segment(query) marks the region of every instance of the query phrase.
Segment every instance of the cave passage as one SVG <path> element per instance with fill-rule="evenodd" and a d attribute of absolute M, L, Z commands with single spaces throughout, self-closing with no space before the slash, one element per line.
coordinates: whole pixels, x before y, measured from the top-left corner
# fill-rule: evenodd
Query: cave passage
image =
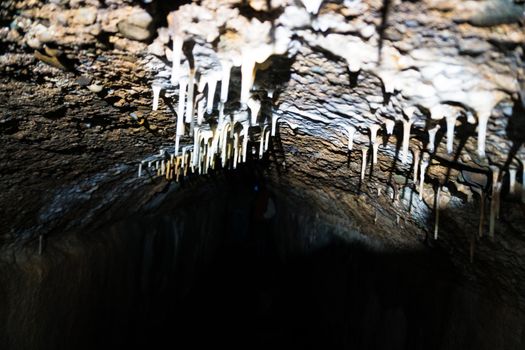
<path fill-rule="evenodd" d="M 311 219 L 316 213 L 305 203 L 289 204 L 286 195 L 269 191 L 261 180 L 235 177 L 226 183 L 216 184 L 198 194 L 181 199 L 173 208 L 158 210 L 164 214 L 144 218 L 135 232 L 143 237 L 141 263 L 137 270 L 140 278 L 133 305 L 138 309 L 129 326 L 122 335 L 128 346 L 139 344 L 147 348 L 170 344 L 176 347 L 194 348 L 223 346 L 227 348 L 311 348 L 394 349 L 439 348 L 443 338 L 450 305 L 451 274 L 447 265 L 419 252 L 378 252 L 359 243 L 347 242 L 331 232 L 323 224 Z M 113 334 L 114 344 L 122 344 L 122 339 Z"/>

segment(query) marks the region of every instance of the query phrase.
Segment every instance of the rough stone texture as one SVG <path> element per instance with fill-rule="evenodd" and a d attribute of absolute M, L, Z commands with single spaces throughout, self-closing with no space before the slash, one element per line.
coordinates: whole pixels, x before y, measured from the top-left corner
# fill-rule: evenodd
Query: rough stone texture
<path fill-rule="evenodd" d="M 273 191 L 294 192 L 298 201 L 310 201 L 318 216 L 335 227 L 354 227 L 359 234 L 346 237 L 347 229 L 338 234 L 348 240 L 364 240 L 371 246 L 394 250 L 420 249 L 448 257 L 468 288 L 494 302 L 522 314 L 525 310 L 525 224 L 522 198 L 525 122 L 525 94 L 523 4 L 509 0 L 455 2 L 443 0 L 413 1 L 323 1 L 317 15 L 310 15 L 299 2 L 287 1 L 256 1 L 210 1 L 185 5 L 179 9 L 189 23 L 179 23 L 188 41 L 194 40 L 193 55 L 202 73 L 220 70 L 219 57 L 237 58 L 245 45 L 263 45 L 274 25 L 289 34 L 286 53 L 269 59 L 270 64 L 257 72 L 253 91 L 262 97 L 273 90 L 273 98 L 264 98 L 263 115 L 279 117 L 278 137 L 272 138 L 270 150 L 262 161 Z M 153 180 L 160 187 L 163 179 L 135 178 L 138 162 L 174 141 L 178 88 L 169 84 L 171 44 L 165 16 L 178 7 L 157 1 L 146 5 L 133 1 L 26 1 L 3 1 L 0 5 L 0 178 L 0 238 L 5 259 L 9 262 L 11 249 L 34 249 L 38 236 L 53 237 L 76 228 L 105 224 L 113 215 L 126 216 L 143 209 L 142 205 L 119 207 L 128 198 L 142 192 L 145 204 L 157 190 L 146 184 Z M 471 236 L 477 235 L 480 205 L 473 183 L 460 174 L 468 171 L 479 175 L 490 200 L 491 196 L 491 165 L 504 171 L 501 207 L 494 240 L 488 237 L 489 200 L 487 200 L 485 236 L 475 239 L 474 263 L 470 263 Z M 428 130 L 440 124 L 423 187 L 422 200 L 413 175 L 413 155 L 428 150 Z M 239 111 L 241 73 L 234 67 L 226 113 Z M 403 123 L 408 121 L 411 107 L 415 107 L 407 163 L 402 162 Z M 488 115 L 486 155 L 480 155 L 477 134 L 478 121 Z M 151 83 L 162 82 L 165 87 L 158 112 L 151 112 Z M 434 241 L 435 189 L 442 184 L 439 238 Z M 378 123 L 378 164 L 371 165 L 370 126 Z M 452 153 L 447 153 L 447 124 L 443 114 L 456 115 Z M 518 168 L 517 194 L 509 194 L 508 167 Z M 504 348 L 519 348 L 525 326 L 518 323 L 507 334 L 522 334 Z M 369 148 L 365 180 L 360 179 L 363 148 Z M 347 126 L 356 127 L 353 149 L 348 151 Z M 396 121 L 393 134 L 386 135 L 386 120 Z M 489 311 L 482 316 L 488 319 L 494 314 Z"/>

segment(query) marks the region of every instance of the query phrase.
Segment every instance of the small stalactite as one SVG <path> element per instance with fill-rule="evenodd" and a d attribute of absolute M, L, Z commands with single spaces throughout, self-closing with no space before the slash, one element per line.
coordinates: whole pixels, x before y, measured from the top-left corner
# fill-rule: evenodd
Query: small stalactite
<path fill-rule="evenodd" d="M 249 94 L 254 82 L 255 76 L 255 66 L 256 62 L 252 54 L 247 52 L 249 51 L 246 48 L 242 55 L 241 74 L 241 91 L 240 100 L 241 104 L 246 104 L 249 98 Z"/>
<path fill-rule="evenodd" d="M 492 240 L 494 237 L 495 225 L 497 214 L 497 207 L 499 206 L 499 202 L 498 197 L 499 197 L 500 177 L 500 169 L 496 166 L 491 166 L 490 168 L 492 172 L 492 192 L 490 209 L 489 226 L 489 236 Z"/>
<path fill-rule="evenodd" d="M 204 119 L 206 101 L 203 94 L 199 94 L 196 98 L 197 110 L 197 125 L 201 125 Z"/>
<path fill-rule="evenodd" d="M 446 119 L 447 131 L 447 154 L 451 154 L 453 150 L 454 134 L 455 126 L 458 115 L 455 113 L 450 112 L 452 113 L 447 114 L 445 118 Z"/>
<path fill-rule="evenodd" d="M 509 168 L 509 193 L 513 195 L 516 193 L 516 183 L 517 169 L 515 168 Z"/>
<path fill-rule="evenodd" d="M 478 145 L 478 155 L 481 157 L 485 157 L 485 148 L 486 138 L 487 126 L 490 115 L 490 112 L 484 112 L 478 114 L 478 141 L 477 139 Z"/>
<path fill-rule="evenodd" d="M 419 187 L 419 199 L 421 200 L 423 197 L 423 191 L 424 187 L 425 175 L 427 168 L 429 164 L 429 159 L 428 154 L 424 153 L 421 162 L 420 168 Z"/>
<path fill-rule="evenodd" d="M 157 111 L 158 109 L 160 93 L 162 88 L 162 86 L 157 84 L 153 84 L 152 86 L 153 96 L 153 104 L 152 109 L 153 111 Z"/>
<path fill-rule="evenodd" d="M 413 150 L 413 178 L 414 184 L 417 184 L 418 182 L 418 175 L 420 159 L 420 150 L 417 148 Z"/>
<path fill-rule="evenodd" d="M 261 107 L 261 102 L 258 100 L 253 97 L 255 96 L 251 96 L 247 101 L 247 105 L 250 110 L 251 118 L 251 125 L 255 125 L 257 122 L 257 118 L 259 114 Z"/>
<path fill-rule="evenodd" d="M 191 123 L 192 121 L 194 110 L 194 95 L 195 73 L 195 69 L 191 68 L 190 69 L 188 83 L 187 103 L 186 108 L 186 113 L 185 122 L 187 123 Z"/>
<path fill-rule="evenodd" d="M 280 119 L 280 117 L 274 114 L 272 114 L 271 120 L 272 124 L 271 129 L 271 136 L 275 136 L 276 132 L 276 128 L 278 119 Z"/>
<path fill-rule="evenodd" d="M 230 77 L 231 73 L 232 65 L 231 61 L 227 60 L 221 60 L 220 63 L 222 68 L 221 87 L 220 101 L 222 104 L 226 103 L 228 99 L 229 85 Z"/>
<path fill-rule="evenodd" d="M 172 49 L 172 53 L 171 58 L 172 58 L 171 83 L 174 85 L 176 85 L 180 76 L 180 63 L 182 55 L 183 42 L 184 42 L 183 36 L 179 33 L 174 33 L 172 36 L 172 40 L 173 44 Z"/>
<path fill-rule="evenodd" d="M 348 149 L 350 152 L 353 148 L 353 142 L 356 130 L 357 129 L 353 126 L 346 126 L 346 128 L 348 135 Z"/>
<path fill-rule="evenodd" d="M 211 114 L 213 110 L 215 92 L 218 81 L 218 77 L 214 76 L 210 76 L 208 79 L 207 83 L 208 87 L 207 98 L 206 112 L 207 114 Z"/>
<path fill-rule="evenodd" d="M 362 157 L 361 172 L 361 181 L 364 180 L 366 168 L 367 158 L 367 154 L 368 150 L 365 146 L 361 149 L 362 153 Z"/>
<path fill-rule="evenodd" d="M 432 128 L 427 130 L 428 136 L 428 142 L 427 149 L 430 154 L 434 153 L 435 149 L 435 143 L 436 135 L 439 129 L 441 128 L 439 124 L 437 124 Z"/>
<path fill-rule="evenodd" d="M 385 119 L 385 121 L 384 122 L 387 135 L 392 135 L 393 133 L 396 122 L 395 120 L 389 119 Z"/>
<path fill-rule="evenodd" d="M 402 154 L 402 163 L 405 165 L 408 159 L 408 154 L 410 139 L 411 127 L 414 121 L 413 119 L 413 115 L 416 109 L 415 107 L 409 107 L 404 110 L 404 112 L 407 117 L 407 119 L 402 119 L 403 125 L 403 131 Z"/>
<path fill-rule="evenodd" d="M 377 164 L 377 156 L 378 148 L 379 144 L 376 139 L 377 137 L 377 132 L 380 128 L 380 125 L 376 124 L 374 124 L 369 127 L 370 131 L 370 141 L 372 149 L 372 164 Z"/>
<path fill-rule="evenodd" d="M 438 239 L 439 230 L 439 226 L 440 206 L 440 200 L 442 187 L 441 183 L 438 183 L 435 195 L 434 206 L 435 217 L 434 228 L 434 240 Z"/>

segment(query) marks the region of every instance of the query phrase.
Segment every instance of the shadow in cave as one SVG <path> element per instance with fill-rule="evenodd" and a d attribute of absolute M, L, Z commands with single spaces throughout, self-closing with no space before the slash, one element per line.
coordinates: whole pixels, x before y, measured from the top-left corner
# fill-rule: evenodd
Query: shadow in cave
<path fill-rule="evenodd" d="M 184 347 L 217 347 L 262 349 L 288 347 L 311 349 L 329 348 L 376 349 L 439 349 L 442 341 L 450 307 L 450 296 L 454 274 L 447 262 L 418 251 L 381 252 L 369 249 L 364 244 L 346 241 L 328 229 L 314 224 L 315 208 L 303 203 L 290 206 L 284 196 L 270 191 L 262 178 L 242 167 L 237 173 L 228 174 L 229 180 L 215 180 L 190 193 L 182 193 L 155 214 L 123 223 L 116 228 L 140 243 L 136 247 L 132 246 L 135 268 L 129 273 L 134 285 L 123 298 L 132 300 L 132 315 L 123 328 L 104 327 L 100 336 L 113 346 L 141 346 L 153 348 L 166 344 Z M 266 216 L 269 199 L 275 202 L 274 216 Z"/>

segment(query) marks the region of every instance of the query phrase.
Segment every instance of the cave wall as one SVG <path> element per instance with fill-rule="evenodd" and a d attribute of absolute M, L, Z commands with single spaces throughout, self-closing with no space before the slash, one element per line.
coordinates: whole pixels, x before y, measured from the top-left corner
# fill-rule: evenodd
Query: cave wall
<path fill-rule="evenodd" d="M 43 255 L 18 251 L 1 263 L 0 313 L 5 327 L 0 328 L 0 344 L 7 349 L 109 348 L 135 345 L 154 346 L 168 343 L 177 346 L 196 346 L 227 345 L 240 348 L 273 346 L 300 345 L 307 347 L 394 349 L 438 349 L 481 348 L 519 349 L 524 340 L 522 313 L 471 282 L 454 267 L 453 262 L 428 249 L 397 249 L 371 241 L 362 235 L 357 228 L 331 221 L 319 215 L 313 199 L 292 191 L 255 191 L 254 186 L 262 183 L 233 175 L 234 181 L 229 179 L 206 185 L 205 189 L 189 186 L 169 195 L 149 214 L 130 217 L 94 231 L 71 232 L 63 238 L 47 240 Z M 275 215 L 265 220 L 257 214 L 259 201 L 267 195 L 275 202 Z"/>

